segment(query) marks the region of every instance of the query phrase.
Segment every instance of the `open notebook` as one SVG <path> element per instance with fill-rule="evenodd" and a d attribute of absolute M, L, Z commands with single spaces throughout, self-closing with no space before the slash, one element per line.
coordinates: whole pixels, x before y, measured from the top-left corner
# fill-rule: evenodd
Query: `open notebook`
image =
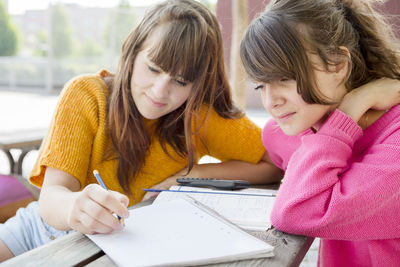
<path fill-rule="evenodd" d="M 213 189 L 195 187 L 181 186 L 172 186 L 169 191 L 167 190 L 160 193 L 152 204 L 155 205 L 177 198 L 187 195 L 194 198 L 207 206 L 211 208 L 230 221 L 247 230 L 254 230 L 265 231 L 271 226 L 270 217 L 271 212 L 277 190 L 259 189 L 250 188 L 246 189 L 231 191 L 211 190 Z"/>
<path fill-rule="evenodd" d="M 125 222 L 125 228 L 121 231 L 106 235 L 100 234 L 87 236 L 93 241 L 119 266 L 179 266 L 196 265 L 252 258 L 268 257 L 273 255 L 273 247 L 245 232 L 194 199 L 189 197 L 185 197 L 158 204 L 130 210 L 130 216 Z"/>

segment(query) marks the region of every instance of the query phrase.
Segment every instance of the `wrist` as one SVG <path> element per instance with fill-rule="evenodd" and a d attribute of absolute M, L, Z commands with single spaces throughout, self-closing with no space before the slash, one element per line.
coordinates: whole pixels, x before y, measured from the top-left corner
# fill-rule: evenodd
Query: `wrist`
<path fill-rule="evenodd" d="M 67 228 L 76 230 L 74 226 L 75 225 L 75 221 L 74 216 L 76 212 L 75 210 L 74 212 L 74 208 L 76 204 L 77 198 L 79 193 L 75 193 L 73 197 L 68 201 L 68 205 L 66 205 L 65 210 L 64 216 L 61 216 L 65 219 L 63 221 Z"/>
<path fill-rule="evenodd" d="M 185 175 L 187 171 L 187 169 L 185 169 L 181 172 L 182 176 L 186 177 L 201 178 L 216 178 L 212 176 L 215 172 L 215 167 L 218 167 L 218 164 L 210 163 L 206 163 L 202 164 L 194 164 L 190 172 Z"/>
<path fill-rule="evenodd" d="M 186 168 L 180 172 L 182 178 L 183 177 L 192 177 L 197 178 L 195 177 L 200 177 L 199 166 L 196 164 L 194 164 L 191 170 L 189 171 L 191 172 L 188 172 L 188 168 Z"/>
<path fill-rule="evenodd" d="M 74 202 L 79 192 L 75 192 L 67 191 L 61 189 L 57 186 L 49 186 L 42 190 L 41 195 L 39 199 L 39 206 L 40 214 L 44 221 L 51 226 L 56 229 L 64 231 L 68 230 L 73 229 L 70 216 L 71 216 Z M 64 208 L 59 209 L 60 205 Z"/>
<path fill-rule="evenodd" d="M 358 122 L 362 116 L 372 105 L 371 101 L 373 100 L 368 96 L 370 95 L 363 93 L 366 91 L 362 90 L 358 90 L 356 89 L 346 94 L 338 107 L 339 110 L 350 117 L 356 122 Z"/>

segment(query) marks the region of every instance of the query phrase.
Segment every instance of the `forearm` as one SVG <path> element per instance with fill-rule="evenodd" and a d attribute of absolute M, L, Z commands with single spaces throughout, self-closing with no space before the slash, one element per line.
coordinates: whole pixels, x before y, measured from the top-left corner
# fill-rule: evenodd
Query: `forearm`
<path fill-rule="evenodd" d="M 395 105 L 400 104 L 400 82 L 399 80 L 384 78 L 380 78 L 353 90 L 346 95 L 343 99 L 338 108 L 340 110 L 349 116 L 355 121 L 358 122 L 364 113 L 370 109 L 378 110 L 383 111 L 388 109 Z"/>
<path fill-rule="evenodd" d="M 358 89 L 356 89 L 350 92 L 346 95 L 341 103 L 338 108 L 340 110 L 344 113 L 348 115 L 350 117 L 356 122 L 358 122 L 364 113 L 370 109 L 373 105 L 373 101 L 372 96 L 367 92 L 369 91 L 362 90 L 361 87 Z"/>
<path fill-rule="evenodd" d="M 46 186 L 48 187 L 43 188 L 40 195 L 39 204 L 40 213 L 43 219 L 51 226 L 59 230 L 70 230 L 71 228 L 68 223 L 68 218 L 74 202 L 77 196 L 78 192 L 72 192 L 67 188 L 63 186 L 58 185 Z"/>
<path fill-rule="evenodd" d="M 162 182 L 151 187 L 153 189 L 167 189 L 177 184 L 176 179 L 182 177 L 209 178 L 239 180 L 244 180 L 248 181 L 252 184 L 265 184 L 278 182 L 283 176 L 283 172 L 270 162 L 269 156 L 266 152 L 260 162 L 256 164 L 240 161 L 228 161 L 219 163 L 199 164 L 194 165 L 190 172 L 188 174 L 186 168 L 166 179 Z M 147 192 L 142 200 L 145 200 L 155 196 L 155 193 Z"/>
<path fill-rule="evenodd" d="M 253 184 L 265 184 L 277 182 L 282 178 L 283 174 L 278 168 L 267 162 L 261 161 L 256 164 L 240 161 L 228 161 L 224 162 L 211 164 L 203 164 L 195 165 L 191 172 L 187 175 L 189 176 L 207 178 L 227 179 L 238 180 L 246 180 Z"/>

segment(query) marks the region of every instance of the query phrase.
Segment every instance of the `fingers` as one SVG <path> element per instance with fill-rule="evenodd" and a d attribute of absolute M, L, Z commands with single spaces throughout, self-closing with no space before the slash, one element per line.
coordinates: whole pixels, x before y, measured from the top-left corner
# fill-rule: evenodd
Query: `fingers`
<path fill-rule="evenodd" d="M 124 227 L 117 218 L 113 214 L 111 211 L 97 202 L 93 201 L 87 201 L 82 208 L 82 212 L 92 218 L 91 222 L 87 221 L 86 224 L 87 226 L 97 231 L 97 232 L 104 233 L 104 231 L 108 233 L 115 230 L 120 230 Z M 101 223 L 101 226 L 97 225 Z M 94 223 L 89 225 L 89 223 Z M 110 230 L 106 229 L 110 228 Z"/>
<path fill-rule="evenodd" d="M 85 190 L 87 190 L 88 196 L 94 201 L 98 203 L 112 213 L 114 213 L 123 218 L 128 218 L 129 214 L 127 207 L 129 203 L 129 199 L 124 195 L 114 191 L 109 191 L 104 189 L 98 185 L 93 184 L 86 187 Z"/>
<path fill-rule="evenodd" d="M 76 200 L 70 213 L 69 223 L 72 228 L 78 231 L 86 234 L 101 233 L 109 233 L 113 231 L 120 230 L 123 228 L 123 224 L 113 215 L 114 213 L 123 218 L 127 218 L 129 215 L 127 208 L 129 201 L 127 197 L 117 192 L 108 191 L 102 188 L 98 185 L 93 184 L 88 186 L 82 191 L 81 191 Z"/>
<path fill-rule="evenodd" d="M 82 211 L 76 216 L 75 225 L 74 229 L 82 233 L 87 234 L 95 234 L 100 233 L 107 234 L 112 232 L 116 230 L 121 230 L 123 227 L 120 223 L 115 229 L 101 222 L 90 216 L 86 213 Z"/>
<path fill-rule="evenodd" d="M 69 226 L 73 229 L 84 234 L 106 233 L 110 233 L 113 231 L 118 229 L 118 227 L 115 229 L 99 221 L 94 217 L 88 214 L 83 210 L 75 209 L 74 208 L 72 213 L 71 211 L 68 221 Z"/>
<path fill-rule="evenodd" d="M 127 208 L 129 204 L 129 198 L 127 196 L 120 193 L 116 191 L 109 191 L 119 202 L 123 204 L 125 208 Z M 124 210 L 125 212 L 125 209 Z"/>

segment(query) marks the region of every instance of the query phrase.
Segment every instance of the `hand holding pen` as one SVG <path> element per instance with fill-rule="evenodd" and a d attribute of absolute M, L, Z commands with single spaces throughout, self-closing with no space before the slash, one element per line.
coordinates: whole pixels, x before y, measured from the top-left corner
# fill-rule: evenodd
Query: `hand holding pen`
<path fill-rule="evenodd" d="M 85 234 L 109 233 L 123 229 L 123 223 L 120 222 L 114 214 L 126 219 L 129 215 L 127 207 L 130 200 L 124 195 L 118 192 L 106 190 L 97 184 L 90 184 L 81 191 L 76 193 L 75 199 L 69 211 L 68 224 L 71 228 Z"/>
<path fill-rule="evenodd" d="M 97 181 L 103 189 L 107 190 L 108 192 L 108 188 L 106 186 L 99 173 L 97 170 L 94 170 L 93 173 Z M 116 215 L 119 221 L 123 223 L 123 219 L 117 214 Z"/>

